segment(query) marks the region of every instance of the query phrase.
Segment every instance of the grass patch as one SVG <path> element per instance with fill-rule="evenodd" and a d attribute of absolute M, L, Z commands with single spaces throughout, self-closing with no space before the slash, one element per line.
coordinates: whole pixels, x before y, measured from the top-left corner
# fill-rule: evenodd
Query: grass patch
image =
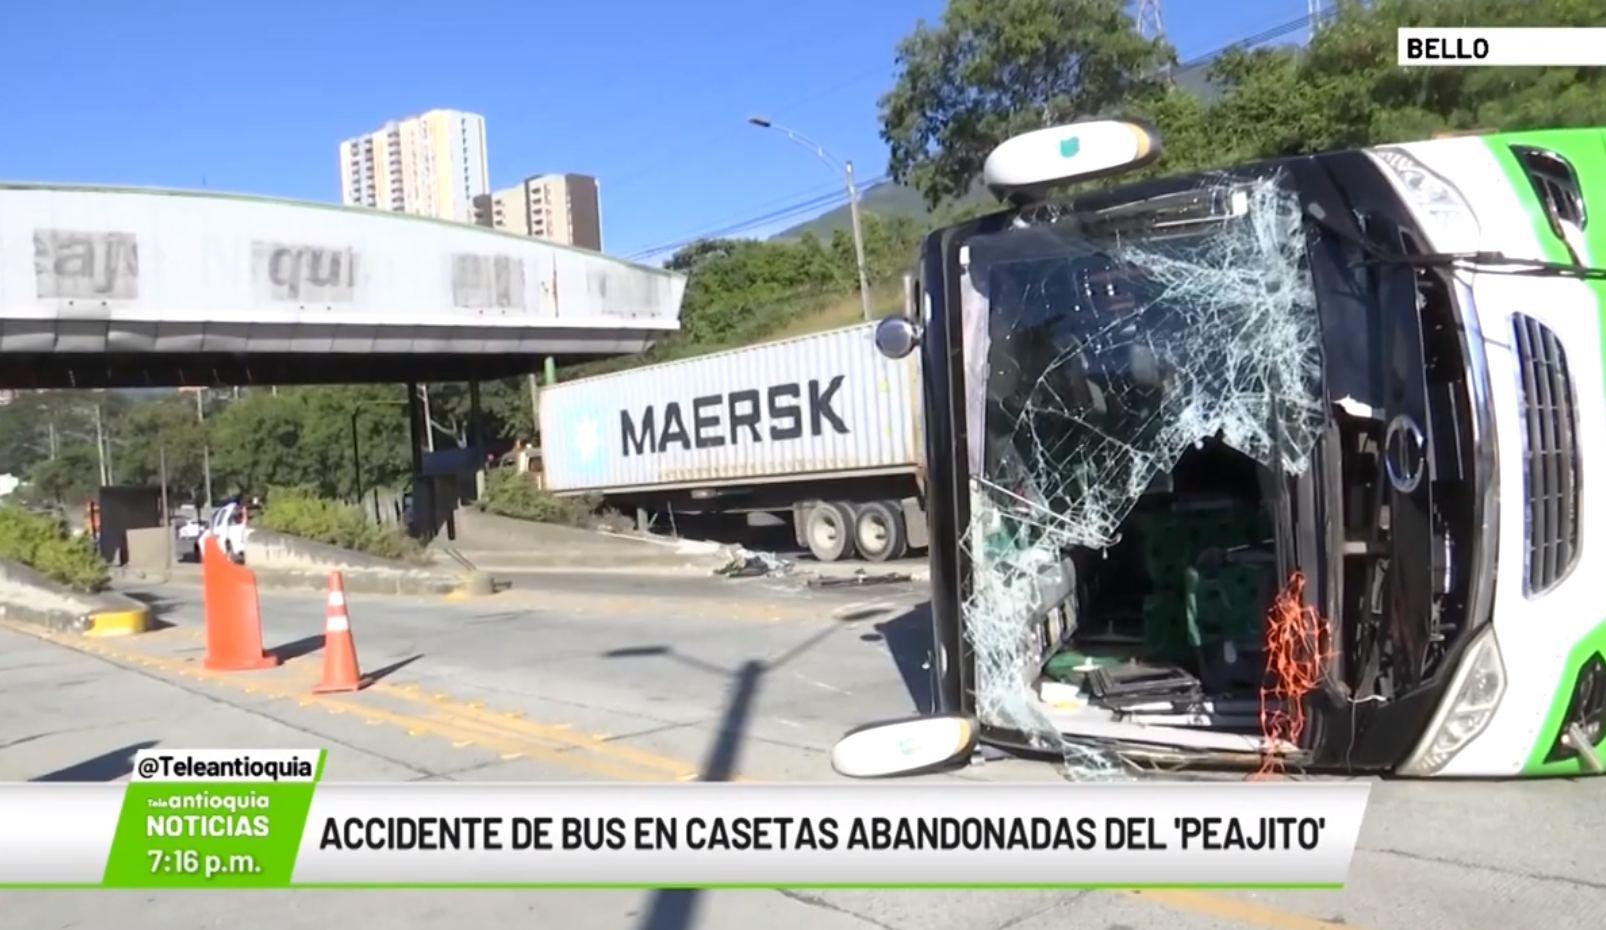
<path fill-rule="evenodd" d="M 511 468 L 501 468 L 486 472 L 485 494 L 475 502 L 476 508 L 487 513 L 535 522 L 589 529 L 603 528 L 628 529 L 631 523 L 613 511 L 602 509 L 600 497 L 585 495 L 560 497 L 537 488 L 531 475 Z"/>
<path fill-rule="evenodd" d="M 91 593 L 102 590 L 110 583 L 110 572 L 90 536 L 71 536 L 65 520 L 52 515 L 33 513 L 12 505 L 0 506 L 0 556 L 33 569 L 53 580 L 77 591 Z"/>
<path fill-rule="evenodd" d="M 418 543 L 396 527 L 374 525 L 358 507 L 343 502 L 320 497 L 305 488 L 274 488 L 269 493 L 266 506 L 255 523 L 267 530 L 388 559 L 414 561 L 422 559 L 422 550 Z"/>

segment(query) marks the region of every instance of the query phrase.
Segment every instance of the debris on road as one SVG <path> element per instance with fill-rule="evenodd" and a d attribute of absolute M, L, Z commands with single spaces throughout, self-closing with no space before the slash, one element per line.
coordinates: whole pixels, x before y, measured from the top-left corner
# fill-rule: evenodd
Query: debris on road
<path fill-rule="evenodd" d="M 724 566 L 715 570 L 714 574 L 732 578 L 748 578 L 763 577 L 772 578 L 783 577 L 791 575 L 796 565 L 771 553 L 751 551 L 737 546 L 730 554 L 730 559 Z"/>
<path fill-rule="evenodd" d="M 912 582 L 913 578 L 910 574 L 894 572 L 884 572 L 872 574 L 863 569 L 859 569 L 853 575 L 828 577 L 818 576 L 808 579 L 808 586 L 814 588 L 828 588 L 855 587 Z"/>

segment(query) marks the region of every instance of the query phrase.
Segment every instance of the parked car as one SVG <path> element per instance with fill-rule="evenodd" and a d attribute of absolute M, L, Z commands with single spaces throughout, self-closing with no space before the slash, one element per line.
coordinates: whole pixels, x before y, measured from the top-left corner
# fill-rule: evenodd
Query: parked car
<path fill-rule="evenodd" d="M 177 541 L 175 551 L 179 553 L 181 558 L 193 557 L 198 561 L 200 553 L 200 540 L 208 526 L 197 516 L 179 516 L 174 518 L 174 523 Z"/>
<path fill-rule="evenodd" d="M 194 537 L 194 556 L 199 561 L 204 538 L 210 536 L 215 537 L 228 558 L 239 565 L 245 561 L 246 508 L 238 502 L 229 502 L 215 511 L 209 524 Z"/>

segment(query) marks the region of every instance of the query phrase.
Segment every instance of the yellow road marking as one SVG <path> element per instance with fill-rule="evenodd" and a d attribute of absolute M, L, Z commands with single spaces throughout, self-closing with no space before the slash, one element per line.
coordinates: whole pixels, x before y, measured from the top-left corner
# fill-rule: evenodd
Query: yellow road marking
<path fill-rule="evenodd" d="M 504 712 L 488 709 L 483 701 L 454 701 L 448 693 L 437 692 L 425 697 L 417 686 L 379 681 L 363 690 L 412 705 L 429 708 L 429 717 L 439 726 L 458 726 L 467 735 L 454 742 L 483 743 L 477 736 L 501 732 L 539 742 L 549 747 L 576 750 L 613 760 L 610 766 L 625 765 L 660 774 L 659 780 L 695 780 L 701 775 L 698 767 L 686 761 L 620 744 L 607 734 L 585 735 L 575 733 L 568 723 L 548 724 L 524 719 L 521 711 Z M 179 660 L 95 644 L 88 649 L 166 670 Z M 236 679 L 228 673 L 200 672 L 207 679 L 242 690 L 258 688 L 261 693 L 279 697 L 280 689 L 268 683 Z M 348 713 L 357 705 L 329 698 L 310 698 L 302 692 L 290 695 L 304 706 L 317 702 L 334 714 Z M 299 658 L 284 666 L 297 665 L 303 679 L 310 680 L 314 663 Z M 181 635 L 198 640 L 203 638 L 200 630 L 181 627 Z M 81 649 L 80 641 L 64 640 L 62 644 Z M 186 662 L 184 672 L 196 664 Z M 578 755 L 565 757 L 572 762 Z M 738 777 L 733 781 L 749 781 Z"/>
<path fill-rule="evenodd" d="M 1352 925 L 1324 920 L 1235 898 L 1198 891 L 1176 890 L 1139 890 L 1124 893 L 1137 898 L 1149 900 L 1167 908 L 1226 919 L 1246 925 L 1274 930 L 1358 930 Z"/>
<path fill-rule="evenodd" d="M 428 735 L 490 749 L 506 759 L 527 758 L 610 780 L 659 782 L 667 780 L 662 771 L 616 759 L 598 759 L 584 751 L 587 747 L 570 743 L 555 746 L 538 742 L 534 734 L 517 732 L 476 720 L 449 715 L 403 715 L 349 699 L 327 697 L 308 699 L 305 689 L 306 677 L 271 673 L 274 677 L 253 678 L 251 682 L 263 696 L 280 697 L 306 702 L 308 706 L 320 706 L 333 715 L 350 715 L 366 722 L 388 724 L 415 736 Z M 99 655 L 127 664 L 143 664 L 162 672 L 193 677 L 242 692 L 247 682 L 228 673 L 207 672 L 195 663 L 174 657 L 154 656 L 103 645 L 104 641 L 91 641 L 0 620 L 0 626 L 80 652 Z"/>
<path fill-rule="evenodd" d="M 453 748 L 477 746 L 495 751 L 503 762 L 526 758 L 619 781 L 662 782 L 666 774 L 679 783 L 698 779 L 698 769 L 685 761 L 572 733 L 570 724 L 541 724 L 485 709 L 482 705 L 451 702 L 442 694 L 431 701 L 412 686 L 377 683 L 366 689 L 434 710 L 434 714 L 400 714 L 347 699 L 327 698 L 310 699 L 302 687 L 309 675 L 286 664 L 286 674 L 247 683 L 226 673 L 207 672 L 192 660 L 152 655 L 110 647 L 105 640 L 92 641 L 0 620 L 0 626 L 69 648 L 243 690 L 255 687 L 263 696 L 291 698 L 305 705 L 319 705 L 336 714 L 348 713 L 368 723 L 391 725 L 412 735 L 444 738 Z M 1177 890 L 1141 890 L 1122 893 L 1173 910 L 1215 917 L 1266 930 L 1354 930 L 1358 928 L 1236 898 L 1204 892 Z M 313 663 L 296 663 L 310 672 Z M 741 782 L 755 783 L 754 779 L 736 778 Z"/>
<path fill-rule="evenodd" d="M 424 700 L 404 687 L 378 682 L 366 689 L 408 703 L 436 708 L 442 714 L 467 726 L 487 727 L 519 733 L 534 739 L 584 750 L 648 770 L 661 772 L 678 780 L 692 780 L 700 776 L 699 768 L 683 760 L 621 744 L 604 734 L 589 736 L 574 733 L 570 724 L 545 724 L 487 709 L 479 702 L 459 704 Z"/>

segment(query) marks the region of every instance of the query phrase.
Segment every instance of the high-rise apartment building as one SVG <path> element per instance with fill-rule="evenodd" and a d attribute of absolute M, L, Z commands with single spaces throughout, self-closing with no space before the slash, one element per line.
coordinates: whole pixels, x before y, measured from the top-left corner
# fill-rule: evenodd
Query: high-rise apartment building
<path fill-rule="evenodd" d="M 591 176 L 575 174 L 552 174 L 529 178 L 517 185 L 475 199 L 475 223 L 545 240 L 597 251 L 602 249 L 598 180 Z"/>
<path fill-rule="evenodd" d="M 475 114 L 439 109 L 385 124 L 380 130 L 341 143 L 339 148 L 343 203 L 463 222 L 474 222 L 474 199 L 489 190 L 484 118 Z"/>

